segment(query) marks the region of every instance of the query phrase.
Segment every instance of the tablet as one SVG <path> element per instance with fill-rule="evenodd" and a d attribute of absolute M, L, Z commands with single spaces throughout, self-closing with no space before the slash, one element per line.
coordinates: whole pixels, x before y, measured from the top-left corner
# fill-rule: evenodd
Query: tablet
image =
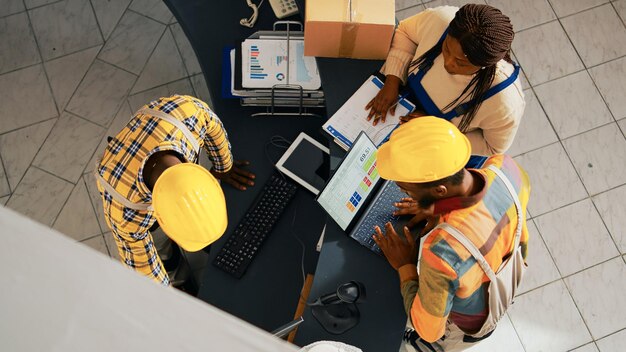
<path fill-rule="evenodd" d="M 276 164 L 277 168 L 286 175 L 316 195 L 317 196 L 329 178 L 330 170 L 330 158 L 329 149 L 321 144 L 311 137 L 302 132 L 298 136 Z"/>

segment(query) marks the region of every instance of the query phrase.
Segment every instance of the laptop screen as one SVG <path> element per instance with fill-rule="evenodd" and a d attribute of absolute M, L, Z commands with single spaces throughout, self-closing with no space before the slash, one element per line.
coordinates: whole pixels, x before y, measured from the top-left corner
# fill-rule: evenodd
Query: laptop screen
<path fill-rule="evenodd" d="M 373 142 L 363 133 L 361 133 L 348 152 L 339 167 L 318 196 L 317 201 L 338 224 L 345 231 L 360 209 L 374 189 L 380 178 L 376 166 L 376 159 L 377 149 Z"/>

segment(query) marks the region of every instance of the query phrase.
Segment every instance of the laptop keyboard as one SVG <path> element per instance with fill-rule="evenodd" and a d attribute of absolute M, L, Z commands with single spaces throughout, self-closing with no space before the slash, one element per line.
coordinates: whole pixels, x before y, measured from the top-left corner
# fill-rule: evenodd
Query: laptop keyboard
<path fill-rule="evenodd" d="M 375 233 L 374 226 L 379 226 L 384 232 L 384 226 L 387 222 L 391 222 L 394 226 L 398 223 L 399 217 L 392 214 L 398 209 L 393 205 L 401 199 L 408 196 L 393 182 L 386 182 L 379 195 L 372 204 L 368 214 L 363 218 L 361 223 L 357 225 L 357 229 L 353 232 L 352 237 L 362 244 L 378 254 L 382 254 L 380 249 L 371 236 Z"/>

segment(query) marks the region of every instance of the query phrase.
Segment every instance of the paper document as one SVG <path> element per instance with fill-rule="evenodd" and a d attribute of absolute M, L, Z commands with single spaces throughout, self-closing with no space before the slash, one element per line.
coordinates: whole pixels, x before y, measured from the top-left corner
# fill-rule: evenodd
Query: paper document
<path fill-rule="evenodd" d="M 235 70 L 241 67 L 241 61 L 236 60 L 237 55 L 241 56 L 241 51 L 234 49 L 228 49 L 228 57 L 224 56 L 224 60 L 229 62 L 223 65 L 222 90 L 222 97 L 229 98 L 242 97 L 240 98 L 254 97 L 270 99 L 272 95 L 272 88 L 254 88 L 248 89 L 242 87 L 241 70 Z M 301 95 L 303 99 L 316 99 L 320 106 L 324 104 L 324 95 L 322 90 L 303 90 L 302 93 L 297 89 L 279 89 L 274 91 L 274 97 L 277 98 L 292 97 L 290 98 L 299 99 Z"/>
<path fill-rule="evenodd" d="M 287 39 L 247 39 L 242 44 L 242 87 L 247 88 L 270 88 L 277 84 L 289 84 L 300 85 L 304 89 L 316 90 L 320 88 L 321 82 L 315 58 L 304 56 L 304 41 L 300 39 L 289 39 L 289 53 L 287 53 Z"/>
<path fill-rule="evenodd" d="M 332 136 L 338 144 L 346 149 L 350 147 L 361 131 L 366 133 L 376 146 L 379 146 L 386 141 L 391 133 L 399 124 L 399 117 L 406 115 L 415 109 L 415 105 L 404 98 L 400 99 L 396 107 L 395 114 L 388 113 L 385 122 L 380 122 L 375 126 L 366 119 L 369 111 L 364 108 L 376 95 L 383 86 L 383 82 L 375 76 L 371 76 L 365 82 L 323 126 L 323 129 Z"/>

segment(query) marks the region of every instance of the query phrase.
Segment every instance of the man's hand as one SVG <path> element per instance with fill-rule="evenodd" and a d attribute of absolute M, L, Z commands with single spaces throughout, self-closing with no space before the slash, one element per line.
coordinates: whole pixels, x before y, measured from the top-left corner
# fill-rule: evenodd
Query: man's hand
<path fill-rule="evenodd" d="M 423 116 L 427 116 L 427 114 L 425 112 L 417 110 L 414 111 L 405 116 L 401 116 L 400 119 L 400 124 L 406 123 L 407 122 L 415 118 L 421 117 Z"/>
<path fill-rule="evenodd" d="M 211 173 L 219 180 L 231 185 L 235 188 L 243 191 L 247 189 L 246 185 L 247 186 L 253 186 L 254 184 L 255 175 L 241 168 L 241 167 L 250 165 L 250 161 L 245 161 L 235 160 L 232 167 L 229 171 L 224 173 L 220 173 L 214 170 L 211 170 Z"/>
<path fill-rule="evenodd" d="M 438 219 L 438 216 L 433 216 L 434 210 L 434 204 L 427 208 L 421 208 L 414 199 L 408 197 L 402 198 L 400 202 L 393 203 L 395 204 L 393 205 L 399 209 L 393 213 L 394 216 L 409 215 L 415 215 L 410 219 L 406 226 L 410 229 L 415 228 L 413 227 L 427 218 L 429 225 L 432 221 L 430 220 Z"/>
<path fill-rule="evenodd" d="M 418 256 L 418 245 L 407 227 L 403 228 L 404 234 L 403 239 L 398 235 L 391 224 L 389 222 L 385 224 L 385 234 L 382 233 L 380 227 L 376 226 L 375 228 L 376 234 L 373 235 L 374 240 L 381 249 L 391 266 L 396 270 L 407 264 L 416 264 Z"/>

